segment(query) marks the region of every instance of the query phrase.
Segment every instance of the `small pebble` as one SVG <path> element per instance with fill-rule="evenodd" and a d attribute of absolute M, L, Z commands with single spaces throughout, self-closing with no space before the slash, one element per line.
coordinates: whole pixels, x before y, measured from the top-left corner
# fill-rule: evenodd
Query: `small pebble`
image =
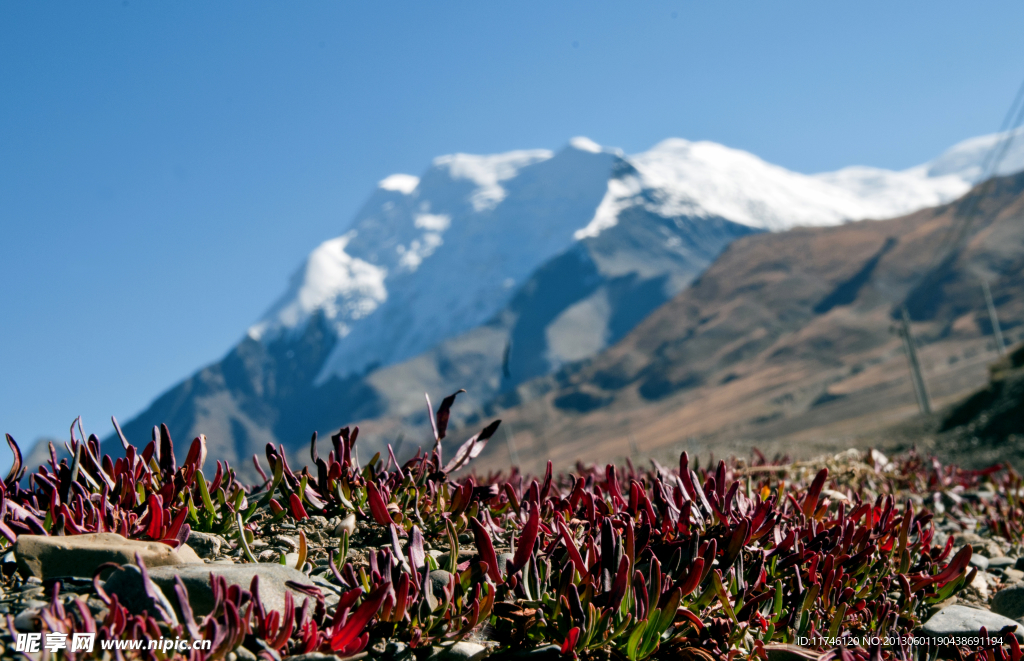
<path fill-rule="evenodd" d="M 356 529 L 356 518 L 353 512 L 340 520 L 335 527 L 333 533 L 334 536 L 340 538 L 344 532 L 348 532 L 350 536 L 353 535 Z"/>
<path fill-rule="evenodd" d="M 297 540 L 287 536 L 279 535 L 272 538 L 271 541 L 276 544 L 280 546 L 280 545 L 287 546 L 289 550 L 293 551 L 297 549 L 299 545 Z"/>
<path fill-rule="evenodd" d="M 1013 567 L 1017 559 L 1006 556 L 1000 556 L 1002 557 L 990 558 L 988 560 L 988 567 L 991 569 L 1003 569 L 1009 567 Z"/>

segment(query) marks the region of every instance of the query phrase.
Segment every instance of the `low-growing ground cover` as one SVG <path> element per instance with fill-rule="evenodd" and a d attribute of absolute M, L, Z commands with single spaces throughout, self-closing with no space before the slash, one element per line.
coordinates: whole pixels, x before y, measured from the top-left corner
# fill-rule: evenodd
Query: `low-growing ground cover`
<path fill-rule="evenodd" d="M 293 471 L 282 449 L 267 445 L 265 458 L 252 457 L 262 482 L 242 485 L 227 462 L 207 461 L 204 437 L 196 438 L 180 467 L 165 427 L 141 451 L 121 435 L 124 457 L 101 456 L 99 441 L 73 425 L 67 449 L 72 459 L 51 462 L 26 475 L 18 445 L 8 436 L 16 460 L 0 491 L 3 639 L 11 656 L 21 633 L 96 634 L 94 652 L 58 651 L 69 658 L 279 659 L 313 653 L 368 659 L 516 658 L 649 659 L 899 659 L 944 656 L 1020 661 L 1020 647 L 1009 629 L 981 631 L 994 639 L 964 646 L 926 644 L 921 626 L 939 611 L 928 632 L 951 635 L 963 631 L 934 628 L 959 613 L 946 608 L 955 602 L 988 609 L 993 590 L 1024 579 L 1012 564 L 1024 533 L 1021 478 L 1006 466 L 967 472 L 912 453 L 894 458 L 852 450 L 823 460 L 796 463 L 764 459 L 696 462 L 684 453 L 675 466 L 589 466 L 532 477 L 516 472 L 476 476 L 466 468 L 499 426 L 496 421 L 450 453 L 444 441 L 453 394 L 432 414 L 433 447 L 402 463 L 392 453 L 356 463 L 357 429 L 338 431 L 325 458 L 311 441 L 309 467 Z M 81 551 L 73 563 L 37 550 L 52 536 L 73 547 L 75 536 L 115 532 L 126 540 L 155 541 L 176 550 L 169 566 L 149 568 L 129 541 L 122 545 L 139 569 L 97 564 Z M 152 639 L 211 640 L 209 650 L 101 650 L 100 641 Z M 1014 623 L 979 609 L 991 628 Z"/>

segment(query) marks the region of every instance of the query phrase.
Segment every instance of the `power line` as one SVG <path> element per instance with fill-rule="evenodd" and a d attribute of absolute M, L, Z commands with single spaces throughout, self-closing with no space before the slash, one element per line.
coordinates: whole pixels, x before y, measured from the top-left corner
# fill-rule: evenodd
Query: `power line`
<path fill-rule="evenodd" d="M 982 173 L 977 181 L 982 183 L 982 187 L 976 194 L 969 197 L 965 205 L 956 215 L 963 219 L 957 224 L 955 217 L 922 280 L 938 264 L 947 260 L 960 245 L 974 221 L 979 202 L 989 194 L 994 182 L 995 175 L 1013 143 L 1017 130 L 1024 121 L 1024 83 L 1022 83 L 1004 119 L 998 132 L 1001 136 L 992 147 L 982 164 Z"/>

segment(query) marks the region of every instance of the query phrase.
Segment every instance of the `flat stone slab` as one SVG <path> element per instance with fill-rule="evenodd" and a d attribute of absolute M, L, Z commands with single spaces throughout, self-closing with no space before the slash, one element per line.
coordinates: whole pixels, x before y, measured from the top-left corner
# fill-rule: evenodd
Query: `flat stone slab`
<path fill-rule="evenodd" d="M 228 585 L 237 585 L 248 592 L 254 576 L 259 576 L 259 590 L 262 603 L 266 609 L 284 611 L 285 592 L 291 592 L 297 609 L 308 596 L 286 587 L 286 582 L 293 581 L 300 585 L 315 587 L 314 583 L 308 576 L 294 568 L 274 563 L 258 563 L 230 564 L 213 563 L 209 564 L 157 567 L 148 571 L 149 578 L 168 596 L 173 595 L 175 576 L 180 576 L 189 596 L 190 605 L 196 616 L 207 614 L 213 609 L 214 601 L 210 573 L 226 578 Z"/>
<path fill-rule="evenodd" d="M 990 635 L 995 634 L 1007 626 L 1016 627 L 1015 636 L 1020 640 L 1024 639 L 1021 631 L 1022 627 L 1018 622 L 993 612 L 959 605 L 953 605 L 942 609 L 922 625 L 920 633 L 925 636 L 976 636 L 984 625 Z"/>
<path fill-rule="evenodd" d="M 147 567 L 177 566 L 192 564 L 202 564 L 202 560 L 185 544 L 176 550 L 161 542 L 129 540 L 116 533 L 90 533 L 80 535 L 60 536 L 20 535 L 13 548 L 19 572 L 24 576 L 34 576 L 43 579 L 67 576 L 91 578 L 99 566 L 108 562 L 120 564 L 136 564 L 135 553 L 139 554 Z"/>

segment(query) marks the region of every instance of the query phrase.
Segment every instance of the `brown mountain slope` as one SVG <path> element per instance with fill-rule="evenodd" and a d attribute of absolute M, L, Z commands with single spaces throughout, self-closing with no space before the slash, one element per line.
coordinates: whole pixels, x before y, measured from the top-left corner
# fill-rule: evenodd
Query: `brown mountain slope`
<path fill-rule="evenodd" d="M 1024 319 L 1024 174 L 997 180 L 976 200 L 977 190 L 954 203 L 895 219 L 751 236 L 735 241 L 695 284 L 656 311 L 624 339 L 592 360 L 568 366 L 553 376 L 531 381 L 493 403 L 485 413 L 504 418 L 511 433 L 498 436 L 479 468 L 501 466 L 510 456 L 501 440 L 513 441 L 524 466 L 535 469 L 547 455 L 558 463 L 620 459 L 629 454 L 656 456 L 680 451 L 747 454 L 751 445 L 801 456 L 870 438 L 888 425 L 913 417 L 918 412 L 900 339 L 894 332 L 894 311 L 903 303 L 911 310 L 926 381 L 937 409 L 986 384 L 986 366 L 995 350 L 979 277 L 989 278 L 1007 340 L 1020 339 Z M 977 211 L 964 239 L 946 260 L 939 259 L 962 223 L 967 206 L 977 201 Z"/>

